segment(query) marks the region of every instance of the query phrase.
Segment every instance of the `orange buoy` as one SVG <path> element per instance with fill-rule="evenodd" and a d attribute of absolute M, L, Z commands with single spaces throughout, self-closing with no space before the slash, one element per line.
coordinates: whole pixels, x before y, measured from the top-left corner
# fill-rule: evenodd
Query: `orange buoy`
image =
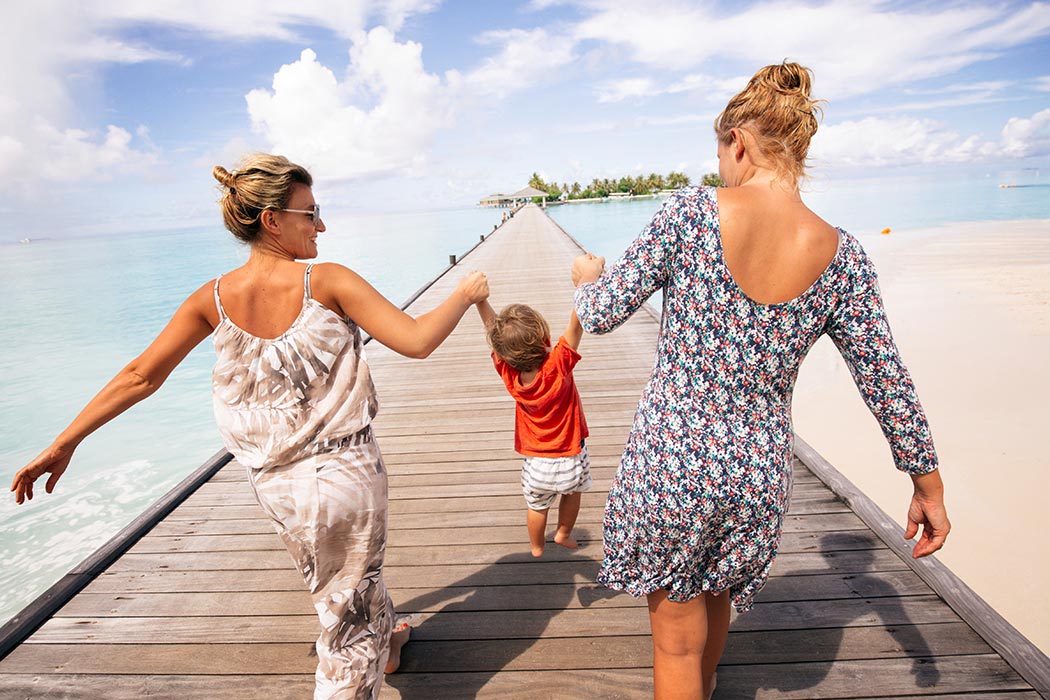
<path fill-rule="evenodd" d="M 891 233 L 891 229 L 888 227 L 886 228 L 884 228 L 881 232 L 882 235 L 887 235 Z"/>

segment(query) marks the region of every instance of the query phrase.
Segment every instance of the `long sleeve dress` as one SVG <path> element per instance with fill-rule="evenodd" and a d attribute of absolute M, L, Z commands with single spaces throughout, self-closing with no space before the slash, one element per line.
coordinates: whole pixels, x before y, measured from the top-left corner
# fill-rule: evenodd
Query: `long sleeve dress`
<path fill-rule="evenodd" d="M 574 305 L 585 331 L 606 334 L 622 323 L 656 291 L 662 289 L 664 308 L 655 364 L 639 403 L 621 462 L 609 493 L 604 520 L 604 561 L 597 581 L 638 596 L 666 588 L 672 601 L 686 601 L 705 592 L 729 592 L 738 611 L 749 609 L 774 560 L 791 491 L 793 440 L 791 398 L 800 363 L 820 336 L 828 333 L 844 358 L 863 397 L 887 437 L 897 469 L 916 475 L 934 470 L 937 460 L 926 418 L 891 335 L 872 264 L 856 239 L 840 228 L 838 252 L 823 274 L 800 296 L 779 304 L 760 304 L 747 297 L 735 283 L 723 256 L 716 192 L 712 187 L 690 187 L 671 197 L 619 261 L 596 281 L 577 288 Z"/>
<path fill-rule="evenodd" d="M 379 696 L 394 617 L 393 606 L 381 574 L 387 533 L 387 474 L 370 426 L 378 406 L 358 327 L 311 297 L 310 266 L 305 267 L 303 308 L 291 327 L 277 339 L 257 338 L 230 321 L 220 300 L 220 279 L 215 281 L 215 300 L 220 320 L 213 337 L 218 358 L 213 373 L 213 403 L 219 429 L 228 450 L 245 466 L 255 496 L 291 555 L 310 592 L 322 629 L 315 646 L 318 658 L 314 700 L 371 700 Z"/>

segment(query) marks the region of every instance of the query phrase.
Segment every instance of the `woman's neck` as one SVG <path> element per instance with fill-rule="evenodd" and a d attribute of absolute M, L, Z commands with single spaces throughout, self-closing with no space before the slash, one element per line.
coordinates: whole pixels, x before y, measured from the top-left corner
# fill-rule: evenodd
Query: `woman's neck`
<path fill-rule="evenodd" d="M 295 258 L 286 251 L 282 249 L 271 240 L 265 239 L 251 245 L 251 252 L 248 260 L 246 266 L 263 269 L 272 269 L 282 262 L 294 262 Z"/>
<path fill-rule="evenodd" d="M 753 191 L 776 195 L 792 201 L 801 202 L 801 196 L 797 184 L 789 181 L 772 169 L 763 167 L 755 167 L 740 179 L 736 186 L 747 188 Z"/>

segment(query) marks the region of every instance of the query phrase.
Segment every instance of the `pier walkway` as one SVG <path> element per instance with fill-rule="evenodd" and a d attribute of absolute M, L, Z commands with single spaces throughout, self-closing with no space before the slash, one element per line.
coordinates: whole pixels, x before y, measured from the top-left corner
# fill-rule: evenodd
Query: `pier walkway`
<path fill-rule="evenodd" d="M 601 558 L 601 509 L 652 360 L 659 324 L 656 314 L 643 309 L 613 335 L 584 338 L 576 374 L 588 419 L 594 490 L 584 495 L 577 533 L 581 548 L 572 552 L 549 542 L 542 560 L 529 556 L 513 441 L 513 406 L 492 366 L 475 311 L 427 361 L 408 360 L 372 343 L 366 348 L 382 403 L 376 428 L 390 474 L 390 533 L 385 576 L 400 613 L 414 613 L 415 627 L 399 673 L 390 676 L 380 698 L 450 699 L 483 698 L 650 698 L 652 653 L 645 602 L 594 586 L 593 580 Z M 240 466 L 229 462 L 0 662 L 0 699 L 43 698 L 210 698 L 254 700 L 311 698 L 318 626 L 308 595 L 286 552 L 253 499 Z M 715 698 L 734 699 L 910 698 L 1036 700 L 1048 674 L 1046 657 L 1018 642 L 943 566 L 902 558 L 902 544 L 884 534 L 884 517 L 800 440 L 792 503 L 780 555 L 753 611 L 734 620 Z M 544 312 L 556 336 L 567 322 L 571 303 L 570 262 L 581 250 L 538 208 L 530 205 L 493 233 L 414 301 L 409 311 L 421 314 L 442 300 L 466 271 L 479 268 L 489 275 L 494 307 L 521 300 Z M 1014 669 L 1020 658 L 1029 682 Z M 887 463 L 887 478 L 903 478 Z M 965 622 L 944 598 L 970 617 Z"/>

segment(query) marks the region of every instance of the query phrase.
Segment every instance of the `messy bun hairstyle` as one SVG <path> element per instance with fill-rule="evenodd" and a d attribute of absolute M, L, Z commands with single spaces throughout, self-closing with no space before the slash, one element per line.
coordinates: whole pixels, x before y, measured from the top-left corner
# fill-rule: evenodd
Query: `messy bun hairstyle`
<path fill-rule="evenodd" d="M 727 145 L 732 141 L 730 130 L 736 128 L 745 130 L 753 137 L 760 154 L 768 159 L 780 175 L 796 183 L 805 175 L 806 161 L 810 142 L 818 127 L 818 118 L 822 116 L 821 101 L 810 99 L 812 74 L 809 69 L 797 63 L 785 62 L 762 68 L 752 77 L 745 89 L 730 99 L 726 107 L 715 121 L 715 132 L 720 142 Z"/>
<path fill-rule="evenodd" d="M 312 188 L 312 177 L 306 169 L 291 162 L 283 156 L 267 154 L 251 154 L 242 161 L 237 170 L 231 173 L 222 166 L 215 166 L 212 172 L 223 192 L 220 202 L 225 226 L 235 237 L 246 243 L 252 243 L 257 239 L 261 230 L 260 217 L 264 210 L 285 208 L 291 196 L 292 185 L 299 184 Z"/>

